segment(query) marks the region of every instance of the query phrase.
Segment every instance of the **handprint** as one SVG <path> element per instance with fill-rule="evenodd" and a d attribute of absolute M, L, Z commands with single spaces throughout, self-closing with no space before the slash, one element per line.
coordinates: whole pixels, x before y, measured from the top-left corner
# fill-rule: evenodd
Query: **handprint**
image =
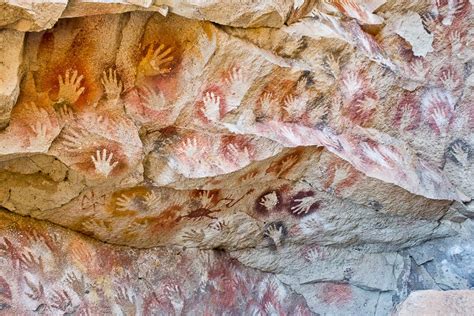
<path fill-rule="evenodd" d="M 144 197 L 144 204 L 148 211 L 156 211 L 159 207 L 160 201 L 160 197 L 153 191 L 149 191 Z"/>
<path fill-rule="evenodd" d="M 340 164 L 335 166 L 334 179 L 333 177 L 332 186 L 335 187 L 336 187 L 341 183 L 350 175 L 351 167 L 347 164 Z"/>
<path fill-rule="evenodd" d="M 282 245 L 285 232 L 284 227 L 282 223 L 271 223 L 266 229 L 263 235 L 271 239 L 276 248 L 278 248 Z"/>
<path fill-rule="evenodd" d="M 307 261 L 311 262 L 315 262 L 319 260 L 320 258 L 319 252 L 318 250 L 313 248 L 305 252 L 304 257 Z"/>
<path fill-rule="evenodd" d="M 441 106 L 437 106 L 439 107 L 434 108 L 433 112 L 431 116 L 437 127 L 440 134 L 444 136 L 447 133 L 449 122 L 448 114 L 445 108 Z"/>
<path fill-rule="evenodd" d="M 401 111 L 400 124 L 400 129 L 401 131 L 405 131 L 409 129 L 411 127 L 412 121 L 412 111 L 410 107 L 411 106 L 405 105 L 399 110 Z"/>
<path fill-rule="evenodd" d="M 40 281 L 37 286 L 31 281 L 26 277 L 24 277 L 25 282 L 29 288 L 30 289 L 30 293 L 25 293 L 29 298 L 39 303 L 43 301 L 44 297 L 44 288 Z"/>
<path fill-rule="evenodd" d="M 220 118 L 220 104 L 221 98 L 213 92 L 206 92 L 206 93 L 203 99 L 204 106 L 203 107 L 203 112 L 206 117 L 209 121 L 215 122 L 219 120 Z"/>
<path fill-rule="evenodd" d="M 81 82 L 84 77 L 82 75 L 78 76 L 78 72 L 76 70 L 72 71 L 72 69 L 68 69 L 65 74 L 64 81 L 61 75 L 58 76 L 59 85 L 58 100 L 60 102 L 66 102 L 72 104 L 76 102 L 85 89 L 84 87 L 81 87 Z"/>
<path fill-rule="evenodd" d="M 34 126 L 31 126 L 32 131 L 34 132 L 35 136 L 31 141 L 31 145 L 35 147 L 36 148 L 40 148 L 44 149 L 49 147 L 50 141 L 48 134 L 48 129 L 45 123 L 37 122 Z"/>
<path fill-rule="evenodd" d="M 351 98 L 361 90 L 363 86 L 363 83 L 359 76 L 356 72 L 350 72 L 344 77 L 343 81 L 343 85 L 348 98 Z"/>
<path fill-rule="evenodd" d="M 70 122 L 75 120 L 75 116 L 73 111 L 70 106 L 69 106 L 65 104 L 58 109 L 58 117 L 61 124 L 63 126 Z"/>
<path fill-rule="evenodd" d="M 83 295 L 88 293 L 87 286 L 83 274 L 79 279 L 74 272 L 72 272 L 67 274 L 66 282 L 79 297 L 82 297 Z"/>
<path fill-rule="evenodd" d="M 170 301 L 177 315 L 180 315 L 184 305 L 184 301 L 182 295 L 182 293 L 178 285 L 170 284 L 169 284 L 165 286 L 164 292 Z"/>
<path fill-rule="evenodd" d="M 109 68 L 108 73 L 105 69 L 102 75 L 101 82 L 104 87 L 106 95 L 108 100 L 115 100 L 115 101 L 119 99 L 123 88 L 123 84 L 117 76 L 116 70 Z"/>
<path fill-rule="evenodd" d="M 269 211 L 271 211 L 278 205 L 279 201 L 278 196 L 275 191 L 271 191 L 273 192 L 269 193 L 262 197 L 260 201 L 259 200 L 259 204 L 266 208 Z"/>
<path fill-rule="evenodd" d="M 292 95 L 285 96 L 283 109 L 288 113 L 289 117 L 295 119 L 301 117 L 306 111 L 306 104 L 308 100 L 304 97 L 302 96 L 298 96 L 296 97 Z"/>
<path fill-rule="evenodd" d="M 294 202 L 298 204 L 291 207 L 291 212 L 296 215 L 300 215 L 307 214 L 315 204 L 319 202 L 316 196 L 306 196 L 304 197 L 295 199 Z"/>
<path fill-rule="evenodd" d="M 451 45 L 451 50 L 452 52 L 457 54 L 462 51 L 462 46 L 463 46 L 461 34 L 458 30 L 454 30 L 454 31 L 450 33 L 449 37 L 449 41 Z"/>
<path fill-rule="evenodd" d="M 362 113 L 366 112 L 370 112 L 376 109 L 377 107 L 377 99 L 369 96 L 363 99 L 358 101 L 357 104 L 358 110 L 357 108 L 357 113 L 361 114 Z"/>
<path fill-rule="evenodd" d="M 456 14 L 457 14 L 463 9 L 464 5 L 464 1 L 462 0 L 448 0 L 446 5 L 441 7 L 440 10 L 440 14 L 444 16 L 443 21 L 442 19 L 442 24 L 446 26 L 450 26 L 453 22 Z M 440 0 L 436 0 L 439 8 L 441 4 Z"/>
<path fill-rule="evenodd" d="M 41 256 L 36 257 L 32 252 L 28 251 L 27 254 L 22 254 L 21 258 L 20 259 L 20 266 L 25 269 L 29 270 L 31 272 L 42 273 L 44 270 L 42 258 Z"/>
<path fill-rule="evenodd" d="M 329 54 L 326 58 L 325 60 L 324 67 L 327 73 L 328 73 L 334 77 L 334 78 L 338 78 L 340 74 L 340 57 L 336 58 L 334 54 Z"/>
<path fill-rule="evenodd" d="M 377 146 L 372 146 L 367 143 L 363 143 L 362 146 L 362 150 L 365 156 L 372 162 L 382 166 L 383 167 L 391 169 L 393 168 L 387 163 L 386 158 L 380 151 Z"/>
<path fill-rule="evenodd" d="M 207 190 L 199 193 L 199 200 L 201 205 L 206 208 L 211 207 L 216 204 L 214 202 L 214 195 L 211 191 L 207 191 Z"/>
<path fill-rule="evenodd" d="M 453 70 L 449 69 L 445 69 L 441 74 L 441 75 L 440 79 L 444 86 L 447 90 L 454 91 L 459 85 L 459 79 L 456 78 L 454 73 Z"/>
<path fill-rule="evenodd" d="M 82 150 L 87 143 L 87 139 L 90 135 L 86 130 L 78 128 L 79 129 L 68 128 L 62 135 L 63 140 L 64 138 L 63 144 L 67 149 L 74 150 Z"/>
<path fill-rule="evenodd" d="M 297 145 L 299 145 L 300 141 L 300 137 L 296 134 L 292 128 L 288 126 L 283 126 L 281 129 L 281 134 L 291 143 Z"/>
<path fill-rule="evenodd" d="M 466 167 L 468 165 L 469 155 L 469 149 L 466 150 L 461 142 L 459 142 L 454 144 L 451 148 L 451 150 L 452 154 L 457 161 L 462 167 Z"/>
<path fill-rule="evenodd" d="M 118 163 L 119 162 L 113 162 L 112 164 L 113 153 L 111 153 L 107 158 L 107 150 L 104 148 L 101 155 L 100 149 L 96 151 L 96 156 L 91 156 L 92 161 L 95 167 L 96 173 L 97 173 L 103 176 L 108 177 L 111 171 L 115 168 Z"/>
<path fill-rule="evenodd" d="M 63 291 L 59 291 L 55 290 L 53 295 L 51 299 L 52 303 L 51 306 L 66 313 L 67 314 L 74 312 L 74 307 L 73 309 L 71 298 L 70 298 L 68 293 L 64 290 Z"/>
<path fill-rule="evenodd" d="M 156 44 L 149 44 L 145 57 L 141 61 L 138 66 L 138 72 L 146 76 L 153 76 L 165 74 L 169 73 L 171 70 L 170 63 L 175 59 L 172 55 L 173 47 L 166 48 L 164 44 L 161 44 L 155 49 Z"/>
<path fill-rule="evenodd" d="M 409 65 L 411 72 L 412 78 L 419 81 L 424 81 L 426 76 L 428 72 L 428 69 L 421 58 L 415 58 Z"/>
<path fill-rule="evenodd" d="M 184 232 L 181 237 L 183 242 L 188 243 L 196 244 L 198 245 L 202 243 L 205 237 L 205 234 L 203 230 L 201 229 L 199 230 L 191 229 L 189 230 Z"/>
<path fill-rule="evenodd" d="M 122 311 L 124 315 L 129 315 L 133 316 L 136 315 L 136 297 L 133 295 L 129 295 L 127 288 L 123 287 L 119 287 L 117 292 L 115 296 L 115 301 Z"/>
<path fill-rule="evenodd" d="M 147 106 L 152 109 L 158 110 L 162 110 L 166 108 L 166 100 L 164 94 L 160 91 L 157 92 L 156 90 L 151 88 L 152 87 L 145 87 L 141 89 L 143 92 L 142 96 Z"/>
<path fill-rule="evenodd" d="M 251 160 L 251 159 L 247 146 L 246 146 L 241 150 L 234 144 L 229 144 L 227 147 L 227 151 L 233 159 L 235 161 L 241 166 L 244 166 L 250 164 Z"/>
<path fill-rule="evenodd" d="M 273 110 L 274 110 L 276 106 L 276 102 L 273 98 L 273 94 L 268 92 L 265 92 L 262 96 L 259 101 L 260 103 L 261 111 L 264 117 L 271 117 L 271 114 Z"/>
<path fill-rule="evenodd" d="M 177 152 L 184 155 L 188 158 L 192 158 L 200 151 L 198 147 L 197 140 L 196 138 L 187 138 L 181 143 L 180 147 L 177 148 Z"/>
<path fill-rule="evenodd" d="M 117 198 L 116 202 L 117 210 L 122 211 L 133 210 L 133 211 L 137 210 L 137 206 L 135 202 L 135 196 L 128 196 L 124 194 L 121 195 L 121 196 Z"/>

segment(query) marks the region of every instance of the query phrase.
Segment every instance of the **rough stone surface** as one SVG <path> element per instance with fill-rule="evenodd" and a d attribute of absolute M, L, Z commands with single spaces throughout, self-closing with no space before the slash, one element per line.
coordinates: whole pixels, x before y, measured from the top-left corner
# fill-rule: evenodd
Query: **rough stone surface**
<path fill-rule="evenodd" d="M 399 308 L 397 315 L 402 316 L 418 315 L 423 316 L 460 315 L 472 315 L 472 311 L 474 310 L 474 291 L 454 291 L 442 292 L 430 290 L 428 291 L 420 291 L 412 293 L 407 299 Z"/>
<path fill-rule="evenodd" d="M 474 285 L 474 227 L 474 190 L 473 21 L 472 4 L 466 0 L 408 1 L 372 0 L 360 1 L 140 1 L 0 2 L 0 208 L 0 313 L 13 314 L 132 314 L 355 315 L 387 315 L 413 291 L 471 289 Z"/>

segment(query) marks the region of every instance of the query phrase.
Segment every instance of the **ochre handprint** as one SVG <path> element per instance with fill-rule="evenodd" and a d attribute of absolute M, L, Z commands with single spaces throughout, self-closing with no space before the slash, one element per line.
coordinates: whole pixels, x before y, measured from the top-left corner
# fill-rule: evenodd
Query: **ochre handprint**
<path fill-rule="evenodd" d="M 166 48 L 164 44 L 161 44 L 155 49 L 156 44 L 150 44 L 144 57 L 140 62 L 138 66 L 138 70 L 139 74 L 146 76 L 153 76 L 165 74 L 170 73 L 171 69 L 170 65 L 174 58 L 172 54 L 173 48 L 171 47 Z"/>
<path fill-rule="evenodd" d="M 64 81 L 61 75 L 58 76 L 59 85 L 58 100 L 60 102 L 66 102 L 70 104 L 75 103 L 83 92 L 84 92 L 85 88 L 81 86 L 81 81 L 83 80 L 83 76 L 78 74 L 77 70 L 68 69 L 65 74 Z"/>

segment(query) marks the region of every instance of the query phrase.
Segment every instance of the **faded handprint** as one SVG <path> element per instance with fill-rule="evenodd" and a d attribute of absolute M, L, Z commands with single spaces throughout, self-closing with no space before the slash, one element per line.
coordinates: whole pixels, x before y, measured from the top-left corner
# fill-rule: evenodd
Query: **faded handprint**
<path fill-rule="evenodd" d="M 281 129 L 281 133 L 287 140 L 293 144 L 298 145 L 300 144 L 300 138 L 294 131 L 291 127 L 287 126 L 283 126 Z"/>
<path fill-rule="evenodd" d="M 275 191 L 271 191 L 273 192 L 267 194 L 263 196 L 259 202 L 259 204 L 266 208 L 269 211 L 271 211 L 278 205 L 279 201 L 278 196 Z"/>
<path fill-rule="evenodd" d="M 147 210 L 152 211 L 156 211 L 159 207 L 160 201 L 160 197 L 153 191 L 149 191 L 144 197 L 144 204 Z"/>
<path fill-rule="evenodd" d="M 405 105 L 399 110 L 401 111 L 400 124 L 400 130 L 405 131 L 409 129 L 411 127 L 413 118 L 412 115 L 412 110 L 410 106 L 406 105 Z"/>
<path fill-rule="evenodd" d="M 357 113 L 361 114 L 362 113 L 370 112 L 376 109 L 377 107 L 378 100 L 375 98 L 368 96 L 363 99 L 358 101 L 357 104 Z"/>
<path fill-rule="evenodd" d="M 445 69 L 441 74 L 440 79 L 446 89 L 453 91 L 458 87 L 460 83 L 458 77 L 457 79 L 452 69 Z"/>
<path fill-rule="evenodd" d="M 219 120 L 220 118 L 220 108 L 221 98 L 213 92 L 206 92 L 206 93 L 203 99 L 203 113 L 209 121 L 215 122 Z"/>
<path fill-rule="evenodd" d="M 136 298 L 134 295 L 130 295 L 127 288 L 125 287 L 118 287 L 118 289 L 115 295 L 115 301 L 122 311 L 123 314 L 127 316 L 132 316 L 136 315 Z"/>
<path fill-rule="evenodd" d="M 164 293 L 168 298 L 170 301 L 177 315 L 180 315 L 182 310 L 184 306 L 184 302 L 183 297 L 181 290 L 178 285 L 170 284 L 169 284 L 165 286 Z"/>
<path fill-rule="evenodd" d="M 37 123 L 33 126 L 30 127 L 35 135 L 36 136 L 29 141 L 31 141 L 31 145 L 35 147 L 36 148 L 41 148 L 46 149 L 48 148 L 50 144 L 50 140 L 48 128 L 46 124 L 39 122 L 35 122 Z"/>
<path fill-rule="evenodd" d="M 469 162 L 469 149 L 468 145 L 463 145 L 463 143 L 462 142 L 458 142 L 454 144 L 453 144 L 451 148 L 451 151 L 452 155 L 459 164 L 463 167 L 467 167 Z"/>
<path fill-rule="evenodd" d="M 425 65 L 422 58 L 415 58 L 409 65 L 411 73 L 410 77 L 418 81 L 424 81 L 429 70 Z"/>
<path fill-rule="evenodd" d="M 148 107 L 152 109 L 158 110 L 162 110 L 166 108 L 166 100 L 164 94 L 160 91 L 157 92 L 156 90 L 151 88 L 152 87 L 145 87 L 141 89 L 143 92 L 142 97 L 143 95 L 143 99 Z"/>
<path fill-rule="evenodd" d="M 190 159 L 192 158 L 199 153 L 200 153 L 200 149 L 198 147 L 197 139 L 193 137 L 183 140 L 182 142 L 178 148 L 177 149 L 178 154 L 182 154 L 186 157 Z"/>
<path fill-rule="evenodd" d="M 199 193 L 199 198 L 200 204 L 204 207 L 210 207 L 214 205 L 216 203 L 212 202 L 214 201 L 214 194 L 210 191 L 203 191 Z"/>
<path fill-rule="evenodd" d="M 120 80 L 117 76 L 116 70 L 109 68 L 108 72 L 105 70 L 102 75 L 101 82 L 104 87 L 107 98 L 107 99 L 111 100 L 115 100 L 115 101 L 119 99 L 122 92 L 123 86 L 122 82 Z"/>
<path fill-rule="evenodd" d="M 60 107 L 59 108 L 57 112 L 58 118 L 61 126 L 63 126 L 75 120 L 75 117 L 74 112 L 71 108 L 71 107 L 65 104 Z"/>
<path fill-rule="evenodd" d="M 288 113 L 289 117 L 295 119 L 301 117 L 306 111 L 306 107 L 307 99 L 303 96 L 297 96 L 289 95 L 285 97 L 283 109 Z"/>
<path fill-rule="evenodd" d="M 84 87 L 81 87 L 81 82 L 83 78 L 83 75 L 78 76 L 78 72 L 76 70 L 68 69 L 65 74 L 64 81 L 61 75 L 58 76 L 59 85 L 58 100 L 60 102 L 66 102 L 70 104 L 74 104 L 78 99 L 85 89 Z"/>
<path fill-rule="evenodd" d="M 280 314 L 273 304 L 270 302 L 266 302 L 264 308 L 267 315 L 280 315 Z"/>
<path fill-rule="evenodd" d="M 96 173 L 97 173 L 103 176 L 108 177 L 111 171 L 115 168 L 118 163 L 119 162 L 113 162 L 112 164 L 113 153 L 110 153 L 109 157 L 108 155 L 107 157 L 107 150 L 104 148 L 101 155 L 100 149 L 96 151 L 96 156 L 91 156 L 92 161 L 95 167 Z"/>
<path fill-rule="evenodd" d="M 75 129 L 71 128 L 68 128 L 62 135 L 63 140 L 64 138 L 63 144 L 67 149 L 72 150 L 81 150 L 85 147 L 87 143 L 87 139 L 90 135 L 85 129 L 79 128 Z"/>
<path fill-rule="evenodd" d="M 320 255 L 318 249 L 315 249 L 313 248 L 305 252 L 304 257 L 307 261 L 312 262 L 316 262 L 320 259 Z"/>
<path fill-rule="evenodd" d="M 439 106 L 435 108 L 434 108 L 432 113 L 431 116 L 439 132 L 442 136 L 445 136 L 447 132 L 449 124 L 449 120 L 447 111 L 444 107 L 440 106 Z"/>
<path fill-rule="evenodd" d="M 67 274 L 66 282 L 76 294 L 80 297 L 81 297 L 89 292 L 87 288 L 87 284 L 86 283 L 83 274 L 79 279 L 74 272 L 72 272 Z"/>
<path fill-rule="evenodd" d="M 43 261 L 41 256 L 36 257 L 32 252 L 28 251 L 27 254 L 22 254 L 21 258 L 20 259 L 20 266 L 25 269 L 26 269 L 31 272 L 40 273 L 44 271 Z"/>
<path fill-rule="evenodd" d="M 244 94 L 248 89 L 250 85 L 250 83 L 247 77 L 244 73 L 242 69 L 237 67 L 233 67 L 229 72 L 229 74 L 225 81 L 230 87 L 233 93 L 240 94 Z"/>
<path fill-rule="evenodd" d="M 269 92 L 265 92 L 259 100 L 262 114 L 265 117 L 271 117 L 274 110 L 276 106 L 276 101 L 277 100 L 273 99 L 273 94 Z"/>
<path fill-rule="evenodd" d="M 442 24 L 446 26 L 450 26 L 453 22 L 455 18 L 456 13 L 457 14 L 463 9 L 464 5 L 464 1 L 462 0 L 449 0 L 447 1 L 447 5 L 441 5 L 441 0 L 437 0 L 437 4 L 439 11 L 440 15 L 444 16 L 443 21 L 442 19 Z"/>
<path fill-rule="evenodd" d="M 251 156 L 247 147 L 246 145 L 241 151 L 235 144 L 229 144 L 226 149 L 235 162 L 237 162 L 239 166 L 244 166 L 250 164 L 251 160 Z"/>
<path fill-rule="evenodd" d="M 340 164 L 335 166 L 334 179 L 333 177 L 332 186 L 333 188 L 337 187 L 340 184 L 349 176 L 351 171 L 351 167 L 349 165 L 344 163 L 345 164 Z"/>
<path fill-rule="evenodd" d="M 278 248 L 283 244 L 283 240 L 285 236 L 286 231 L 283 225 L 283 223 L 279 222 L 275 222 L 277 223 L 272 223 L 268 225 L 264 232 L 264 236 L 270 238 L 272 241 L 275 247 Z"/>
<path fill-rule="evenodd" d="M 386 158 L 381 152 L 378 148 L 378 146 L 372 146 L 367 143 L 363 143 L 361 147 L 364 154 L 370 161 L 388 169 L 392 169 L 392 167 L 386 160 Z"/>
<path fill-rule="evenodd" d="M 66 314 L 70 314 L 74 312 L 76 310 L 75 309 L 72 305 L 72 301 L 69 295 L 65 290 L 60 291 L 55 289 L 54 293 L 51 298 L 52 303 L 51 306 L 52 307 L 57 309 L 60 310 Z"/>
<path fill-rule="evenodd" d="M 340 75 L 340 57 L 336 58 L 334 54 L 329 54 L 325 59 L 324 67 L 327 73 L 328 73 L 334 77 L 334 78 L 338 78 Z"/>
<path fill-rule="evenodd" d="M 455 30 L 449 34 L 449 41 L 451 45 L 451 51 L 456 54 L 459 54 L 462 50 L 463 45 L 462 40 L 461 32 L 457 30 Z"/>
<path fill-rule="evenodd" d="M 189 230 L 184 232 L 181 237 L 182 241 L 186 243 L 190 243 L 199 245 L 200 244 L 204 241 L 205 235 L 204 231 L 201 229 L 199 230 L 191 229 Z"/>
<path fill-rule="evenodd" d="M 137 204 L 136 206 L 135 196 L 127 196 L 126 194 L 122 194 L 121 196 L 117 198 L 116 202 L 117 210 L 122 211 L 129 211 L 127 210 L 134 211 L 138 211 Z"/>
<path fill-rule="evenodd" d="M 153 76 L 165 74 L 170 73 L 171 69 L 170 65 L 174 58 L 171 53 L 172 53 L 173 49 L 172 47 L 166 48 L 164 44 L 159 45 L 158 48 L 155 49 L 156 44 L 149 44 L 145 57 L 141 61 L 138 66 L 138 72 L 146 76 Z"/>
<path fill-rule="evenodd" d="M 41 303 L 45 298 L 45 294 L 43 285 L 39 282 L 38 281 L 38 285 L 36 285 L 26 277 L 24 277 L 25 282 L 29 288 L 30 292 L 25 293 L 29 298 L 39 303 Z"/>

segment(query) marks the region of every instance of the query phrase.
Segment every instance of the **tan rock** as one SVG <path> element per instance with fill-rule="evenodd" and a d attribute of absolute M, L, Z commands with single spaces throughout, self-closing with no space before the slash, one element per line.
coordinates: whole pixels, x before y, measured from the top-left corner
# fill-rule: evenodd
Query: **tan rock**
<path fill-rule="evenodd" d="M 467 316 L 472 315 L 474 308 L 474 291 L 467 290 L 457 291 L 439 291 L 427 290 L 425 291 L 416 291 L 410 294 L 408 298 L 403 303 L 397 307 L 396 315 L 401 316 L 410 316 L 414 315 L 421 316 L 446 316 L 450 315 L 457 316 Z"/>

